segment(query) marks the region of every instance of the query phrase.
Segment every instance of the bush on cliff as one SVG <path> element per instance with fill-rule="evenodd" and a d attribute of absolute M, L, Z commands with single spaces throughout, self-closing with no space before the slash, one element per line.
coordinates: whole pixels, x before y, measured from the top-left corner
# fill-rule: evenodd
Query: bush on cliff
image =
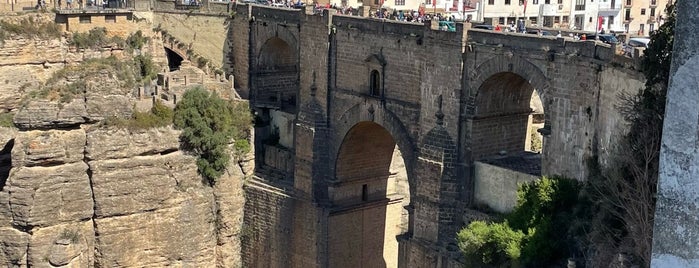
<path fill-rule="evenodd" d="M 52 39 L 59 38 L 61 34 L 61 27 L 57 24 L 53 22 L 47 22 L 35 21 L 33 17 L 29 17 L 23 19 L 16 23 L 0 20 L 0 43 L 13 35 L 24 36 L 22 37 L 29 38 Z"/>
<path fill-rule="evenodd" d="M 485 265 L 491 265 L 503 267 L 519 267 L 521 263 L 527 267 L 544 267 L 557 263 L 577 253 L 579 248 L 575 241 L 580 234 L 577 223 L 580 213 L 587 204 L 579 201 L 578 194 L 581 185 L 578 181 L 559 177 L 543 177 L 531 183 L 520 185 L 518 192 L 518 204 L 512 212 L 506 215 L 504 222 L 497 223 L 474 222 L 459 232 L 457 238 L 461 250 L 464 254 L 468 263 L 477 267 Z"/>
<path fill-rule="evenodd" d="M 77 32 L 73 33 L 71 41 L 69 40 L 70 45 L 77 47 L 75 48 L 85 49 L 90 48 L 94 49 L 103 47 L 111 45 L 123 46 L 125 42 L 122 38 L 115 36 L 110 37 L 108 36 L 106 28 L 102 27 L 97 28 L 92 28 L 89 32 L 85 33 L 79 33 Z"/>
<path fill-rule="evenodd" d="M 149 111 L 146 112 L 134 111 L 131 118 L 125 119 L 124 118 L 112 117 L 106 118 L 102 123 L 103 126 L 113 126 L 130 129 L 130 130 L 145 129 L 167 126 L 173 124 L 173 108 L 168 107 L 159 100 L 154 103 L 154 104 Z"/>
<path fill-rule="evenodd" d="M 251 126 L 252 118 L 246 103 L 242 102 L 234 102 L 223 100 L 217 95 L 199 87 L 185 91 L 181 101 L 176 106 L 174 112 L 174 123 L 176 127 L 182 130 L 181 139 L 184 148 L 198 156 L 197 163 L 199 173 L 209 185 L 214 185 L 216 181 L 223 173 L 230 160 L 229 145 L 232 140 L 236 140 L 235 149 L 250 148 L 244 144 L 248 137 L 248 131 Z"/>

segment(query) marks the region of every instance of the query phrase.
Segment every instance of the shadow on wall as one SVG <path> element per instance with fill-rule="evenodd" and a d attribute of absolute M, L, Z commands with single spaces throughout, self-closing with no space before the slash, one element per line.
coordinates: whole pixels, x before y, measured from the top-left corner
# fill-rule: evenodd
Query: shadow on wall
<path fill-rule="evenodd" d="M 14 145 L 14 139 L 10 139 L 5 145 L 1 151 L 0 149 L 0 191 L 3 191 L 3 189 L 9 176 L 10 170 L 12 166 L 12 161 L 11 152 Z"/>

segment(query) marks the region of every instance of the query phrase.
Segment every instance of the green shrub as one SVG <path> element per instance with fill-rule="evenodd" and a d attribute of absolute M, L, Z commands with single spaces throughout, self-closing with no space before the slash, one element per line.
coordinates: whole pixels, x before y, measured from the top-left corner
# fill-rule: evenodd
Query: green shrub
<path fill-rule="evenodd" d="M 208 62 L 208 60 L 202 57 L 199 57 L 197 60 L 197 66 L 200 68 L 202 68 L 206 66 Z"/>
<path fill-rule="evenodd" d="M 157 74 L 157 67 L 153 62 L 151 56 L 147 54 L 143 54 L 134 57 L 134 63 L 140 75 L 140 81 L 150 81 L 156 78 Z"/>
<path fill-rule="evenodd" d="M 102 27 L 92 29 L 86 33 L 73 33 L 72 38 L 69 43 L 71 45 L 81 49 L 85 49 L 90 48 L 94 49 L 110 45 L 123 45 L 125 41 L 121 38 L 116 36 L 112 37 L 108 37 L 106 28 Z"/>
<path fill-rule="evenodd" d="M 468 227 L 461 230 L 458 234 L 458 246 L 470 262 L 477 262 L 470 264 L 474 265 L 483 264 L 516 266 L 520 257 L 520 248 L 525 235 L 520 231 L 514 230 L 509 226 L 507 222 L 501 223 L 493 223 L 489 224 L 482 221 L 473 221 Z"/>
<path fill-rule="evenodd" d="M 139 49 L 139 50 L 143 48 L 143 46 L 149 42 L 150 38 L 143 36 L 143 34 L 141 30 L 136 31 L 138 32 L 133 33 L 127 38 L 125 42 L 128 47 L 132 49 Z"/>
<path fill-rule="evenodd" d="M 581 217 L 586 211 L 587 203 L 579 200 L 579 193 L 581 186 L 578 181 L 559 177 L 543 177 L 533 182 L 521 185 L 517 191 L 518 202 L 513 211 L 505 216 L 505 222 L 488 224 L 481 222 L 470 225 L 459 233 L 458 237 L 460 248 L 467 258 L 472 260 L 478 256 L 484 264 L 515 266 L 520 263 L 533 267 L 545 267 L 579 253 L 579 246 L 577 242 L 584 234 L 578 229 L 581 225 L 580 221 L 588 221 L 587 217 Z"/>
<path fill-rule="evenodd" d="M 53 22 L 41 22 L 35 21 L 33 17 L 29 17 L 21 20 L 18 24 L 5 21 L 0 21 L 0 41 L 8 38 L 12 35 L 17 35 L 29 38 L 54 39 L 60 37 L 62 31 L 60 26 Z"/>
<path fill-rule="evenodd" d="M 185 148 L 198 156 L 197 164 L 199 172 L 209 185 L 215 184 L 216 179 L 221 176 L 230 159 L 227 147 L 232 139 L 239 140 L 247 139 L 248 132 L 252 121 L 247 105 L 239 102 L 228 102 L 209 92 L 204 89 L 198 87 L 186 91 L 181 100 L 176 106 L 174 116 L 174 123 L 177 128 L 182 129 L 181 139 Z M 241 144 L 236 144 L 236 148 L 244 146 Z"/>
<path fill-rule="evenodd" d="M 149 111 L 145 112 L 134 111 L 131 118 L 127 119 L 115 117 L 106 118 L 106 119 L 102 121 L 102 125 L 107 126 L 113 126 L 130 129 L 130 130 L 147 129 L 166 126 L 172 124 L 174 111 L 165 105 L 158 99 Z"/>
<path fill-rule="evenodd" d="M 575 238 L 569 236 L 569 227 L 573 225 L 576 217 L 575 212 L 578 205 L 578 196 L 581 186 L 578 181 L 560 177 L 543 177 L 531 183 L 521 185 L 518 191 L 518 203 L 512 213 L 506 217 L 512 227 L 525 233 L 527 237 L 522 249 L 522 256 L 525 263 L 543 265 L 560 259 L 567 258 L 571 253 L 567 244 L 572 243 Z"/>
<path fill-rule="evenodd" d="M 13 119 L 14 115 L 15 114 L 10 112 L 0 113 L 0 127 L 14 127 Z"/>

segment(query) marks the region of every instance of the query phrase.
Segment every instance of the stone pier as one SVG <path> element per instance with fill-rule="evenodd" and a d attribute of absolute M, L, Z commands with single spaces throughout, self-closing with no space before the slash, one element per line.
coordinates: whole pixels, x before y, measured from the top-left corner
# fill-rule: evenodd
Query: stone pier
<path fill-rule="evenodd" d="M 699 267 L 699 96 L 699 35 L 697 29 L 699 18 L 694 11 L 699 4 L 699 0 L 677 0 L 677 17 L 671 73 L 670 77 L 660 157 L 660 167 L 657 204 L 654 231 L 651 268 L 660 268 Z"/>

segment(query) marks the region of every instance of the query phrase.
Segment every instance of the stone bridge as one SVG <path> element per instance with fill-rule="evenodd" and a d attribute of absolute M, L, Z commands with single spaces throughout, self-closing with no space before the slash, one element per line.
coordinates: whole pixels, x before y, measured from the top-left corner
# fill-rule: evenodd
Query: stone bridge
<path fill-rule="evenodd" d="M 604 164 L 607 158 L 606 151 L 617 131 L 623 128 L 623 119 L 614 108 L 619 93 L 636 91 L 642 87 L 642 76 L 614 53 L 614 48 L 594 42 L 469 30 L 468 25 L 457 24 L 456 32 L 436 31 L 424 25 L 336 15 L 330 10 L 316 16 L 297 10 L 239 5 L 232 23 L 229 57 L 239 90 L 248 93 L 256 116 L 255 131 L 256 169 L 254 178 L 247 180 L 243 238 L 244 267 L 462 267 L 455 239 L 457 231 L 468 221 L 471 208 L 490 200 L 477 199 L 479 192 L 502 191 L 499 195 L 513 198 L 516 184 L 478 172 L 475 167 L 480 163 L 487 163 L 516 174 L 526 165 L 530 175 L 559 175 L 586 180 L 588 161 L 595 159 Z M 541 154 L 530 146 L 530 138 L 542 138 Z M 490 182 L 492 188 L 478 188 L 482 181 Z"/>

